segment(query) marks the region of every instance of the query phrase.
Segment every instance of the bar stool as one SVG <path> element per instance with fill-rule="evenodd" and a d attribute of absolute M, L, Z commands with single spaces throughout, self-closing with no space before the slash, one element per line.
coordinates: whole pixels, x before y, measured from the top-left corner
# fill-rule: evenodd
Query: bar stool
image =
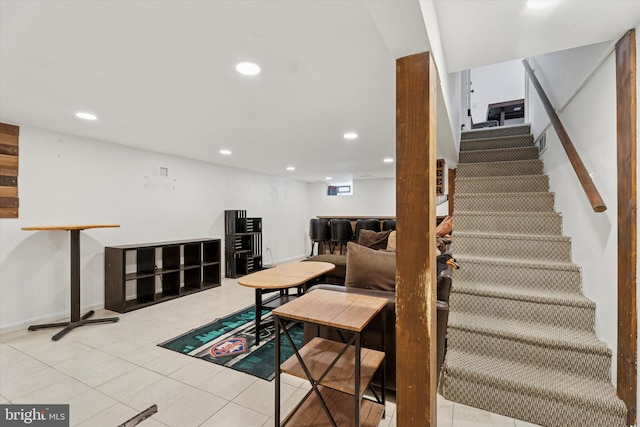
<path fill-rule="evenodd" d="M 320 244 L 322 244 L 322 253 L 326 252 L 325 251 L 325 242 L 327 242 L 331 245 L 330 241 L 331 237 L 330 227 L 328 219 L 310 219 L 310 228 L 311 250 L 310 256 L 313 256 L 314 248 L 316 241 L 318 244 L 318 256 L 320 253 Z"/>
<path fill-rule="evenodd" d="M 397 229 L 396 228 L 396 220 L 392 220 L 388 219 L 386 220 L 384 220 L 382 224 L 382 231 L 393 230 Z"/>
<path fill-rule="evenodd" d="M 380 232 L 380 221 L 377 219 L 359 219 L 356 221 L 355 232 L 355 240 L 357 243 L 358 239 L 360 230 L 364 229 L 371 230 L 376 232 Z"/>
<path fill-rule="evenodd" d="M 331 237 L 331 241 L 330 245 L 332 245 L 330 249 L 331 253 L 333 253 L 336 245 L 340 245 L 340 254 L 343 254 L 343 246 L 346 247 L 347 243 L 353 239 L 353 233 L 351 223 L 348 219 L 332 219 L 330 222 Z"/>

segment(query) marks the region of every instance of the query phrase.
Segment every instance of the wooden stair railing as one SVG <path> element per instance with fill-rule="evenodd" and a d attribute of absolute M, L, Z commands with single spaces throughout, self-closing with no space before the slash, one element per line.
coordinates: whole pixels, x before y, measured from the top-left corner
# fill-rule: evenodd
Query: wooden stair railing
<path fill-rule="evenodd" d="M 597 212 L 604 212 L 607 208 L 596 187 L 585 167 L 582 161 L 556 112 L 537 78 L 527 60 L 523 59 L 523 64 L 527 73 L 537 92 L 549 117 L 578 178 L 594 211 Z"/>

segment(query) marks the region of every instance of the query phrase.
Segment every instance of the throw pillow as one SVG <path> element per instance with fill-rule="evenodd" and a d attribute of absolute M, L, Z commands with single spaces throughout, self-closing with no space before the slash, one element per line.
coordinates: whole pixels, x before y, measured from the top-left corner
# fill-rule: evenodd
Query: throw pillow
<path fill-rule="evenodd" d="M 347 245 L 347 259 L 345 283 L 345 287 L 351 287 L 389 291 L 395 291 L 396 267 L 396 254 L 383 251 L 378 251 L 350 242 Z"/>
<path fill-rule="evenodd" d="M 357 244 L 376 250 L 382 249 L 386 249 L 389 235 L 392 232 L 389 230 L 380 232 L 376 232 L 372 230 L 362 229 L 361 231 L 360 229 Z"/>
<path fill-rule="evenodd" d="M 394 230 L 389 234 L 386 250 L 389 252 L 396 252 L 396 230 Z"/>
<path fill-rule="evenodd" d="M 436 227 L 436 235 L 441 236 L 451 234 L 452 230 L 452 221 L 453 221 L 451 216 L 446 216 L 442 222 Z"/>

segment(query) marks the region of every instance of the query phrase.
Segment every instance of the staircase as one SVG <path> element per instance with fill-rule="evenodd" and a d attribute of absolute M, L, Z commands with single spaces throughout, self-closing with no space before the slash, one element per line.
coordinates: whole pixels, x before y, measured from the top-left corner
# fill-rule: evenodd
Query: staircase
<path fill-rule="evenodd" d="M 618 398 L 610 378 L 611 350 L 595 336 L 595 304 L 581 293 L 581 268 L 571 262 L 570 239 L 562 235 L 562 218 L 554 209 L 554 194 L 548 191 L 549 185 L 528 124 L 463 132 L 455 188 L 452 249 L 462 268 L 455 271 L 451 296 L 447 352 L 441 391 L 447 399 L 544 426 L 571 427 L 626 427 L 626 407 Z"/>

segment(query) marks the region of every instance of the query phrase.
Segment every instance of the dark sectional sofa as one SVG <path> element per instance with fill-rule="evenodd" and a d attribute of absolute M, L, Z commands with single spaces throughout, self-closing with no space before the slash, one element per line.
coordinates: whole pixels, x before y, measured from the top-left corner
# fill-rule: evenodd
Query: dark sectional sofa
<path fill-rule="evenodd" d="M 346 255 L 320 255 L 306 259 L 329 262 L 336 264 L 336 269 L 324 279 L 327 283 L 317 284 L 310 288 L 309 292 L 318 289 L 326 289 L 335 291 L 361 294 L 385 298 L 389 301 L 385 310 L 386 320 L 386 348 L 383 348 L 382 330 L 382 320 L 380 315 L 373 319 L 363 332 L 361 339 L 364 347 L 386 351 L 386 384 L 388 389 L 396 390 L 396 361 L 395 306 L 396 302 L 395 283 L 395 253 L 378 251 L 353 243 L 349 243 Z M 444 360 L 446 331 L 448 319 L 448 297 L 452 282 L 451 276 L 452 270 L 449 265 L 437 274 L 438 297 L 437 306 L 437 362 L 439 370 Z M 333 330 L 328 328 L 305 325 L 305 343 L 317 336 L 340 341 L 339 335 Z M 376 378 L 373 383 L 380 385 L 380 378 Z"/>

